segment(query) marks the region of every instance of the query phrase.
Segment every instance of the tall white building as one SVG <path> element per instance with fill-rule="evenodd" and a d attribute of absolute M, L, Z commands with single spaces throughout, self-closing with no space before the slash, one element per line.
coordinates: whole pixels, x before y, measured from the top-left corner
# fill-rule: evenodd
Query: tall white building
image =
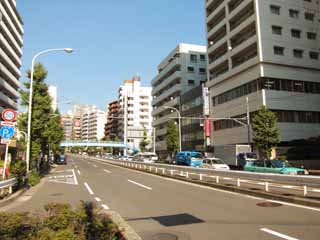
<path fill-rule="evenodd" d="M 21 75 L 21 62 L 23 41 L 22 37 L 24 32 L 23 27 L 23 22 L 16 8 L 16 0 L 1 0 L 0 3 L 0 113 L 4 108 L 9 108 L 17 110 L 18 106 L 18 101 L 19 95 L 18 91 L 19 87 L 19 79 Z"/>
<path fill-rule="evenodd" d="M 152 118 L 151 114 L 152 110 L 151 103 L 151 87 L 142 87 L 141 84 L 140 77 L 135 76 L 132 80 L 126 80 L 123 85 L 119 89 L 120 115 L 119 124 L 118 122 L 119 130 L 119 135 L 120 139 L 124 139 L 125 126 L 123 122 L 126 117 L 127 121 L 127 125 L 126 129 L 127 135 L 127 143 L 131 145 L 136 148 L 139 148 L 140 143 L 143 138 L 143 132 L 147 131 L 148 138 L 151 140 L 152 132 Z"/>
<path fill-rule="evenodd" d="M 78 140 L 82 139 L 82 131 L 81 122 L 82 117 L 85 112 L 95 108 L 97 107 L 91 104 L 76 104 L 73 106 L 72 117 L 73 115 L 72 133 L 72 140 Z"/>
<path fill-rule="evenodd" d="M 210 89 L 211 98 L 211 117 L 244 117 L 246 113 L 246 96 L 249 100 L 250 114 L 257 112 L 264 104 L 269 109 L 276 113 L 282 141 L 284 142 L 296 139 L 304 139 L 320 135 L 320 9 L 319 0 L 206 0 L 206 22 L 207 32 L 209 80 L 207 84 Z M 247 143 L 247 128 L 231 121 L 221 120 L 215 122 L 211 142 L 215 144 Z"/>
<path fill-rule="evenodd" d="M 104 131 L 106 120 L 106 113 L 103 111 L 96 109 L 98 108 L 92 108 L 94 109 L 89 109 L 83 113 L 81 121 L 81 139 L 87 141 L 102 140 L 104 137 Z"/>
<path fill-rule="evenodd" d="M 61 116 L 61 123 L 63 128 L 65 140 L 72 140 L 72 134 L 73 118 L 72 113 L 66 113 Z"/>
<path fill-rule="evenodd" d="M 51 106 L 54 112 L 55 111 L 57 110 L 58 99 L 57 101 L 57 87 L 52 85 L 51 84 L 48 88 L 48 93 L 51 98 L 52 102 L 51 100 Z"/>
<path fill-rule="evenodd" d="M 179 44 L 176 48 L 171 51 L 168 56 L 167 55 L 158 66 L 158 74 L 152 81 L 152 94 L 153 98 L 152 102 L 153 110 L 152 115 L 154 119 L 153 125 L 156 129 L 156 149 L 157 153 L 164 157 L 167 156 L 167 149 L 165 137 L 167 132 L 167 124 L 173 118 L 177 117 L 177 113 L 169 109 L 164 108 L 164 106 L 168 106 L 173 107 L 180 111 L 181 111 L 180 100 L 180 96 L 190 90 L 206 82 L 206 47 L 204 46 L 188 44 Z"/>

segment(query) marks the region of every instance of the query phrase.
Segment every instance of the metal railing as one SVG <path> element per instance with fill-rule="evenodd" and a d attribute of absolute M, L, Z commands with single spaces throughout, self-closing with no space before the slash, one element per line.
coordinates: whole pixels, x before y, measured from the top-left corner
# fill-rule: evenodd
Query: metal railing
<path fill-rule="evenodd" d="M 320 177 L 315 176 L 301 175 L 297 176 L 277 174 L 267 173 L 260 173 L 240 171 L 227 171 L 181 166 L 167 164 L 149 163 L 131 161 L 115 160 L 110 160 L 93 157 L 86 157 L 88 158 L 121 166 L 135 169 L 147 172 L 175 177 L 181 177 L 192 180 L 217 184 L 231 184 L 237 187 L 241 187 L 251 185 L 262 187 L 265 192 L 269 192 L 273 191 L 278 192 L 284 192 L 290 190 L 299 192 L 305 197 L 310 194 L 320 194 Z"/>
<path fill-rule="evenodd" d="M 12 178 L 7 180 L 1 181 L 0 182 L 0 190 L 2 191 L 7 188 L 9 189 L 9 194 L 13 193 L 12 192 L 12 187 L 17 183 L 17 179 L 16 178 Z"/>

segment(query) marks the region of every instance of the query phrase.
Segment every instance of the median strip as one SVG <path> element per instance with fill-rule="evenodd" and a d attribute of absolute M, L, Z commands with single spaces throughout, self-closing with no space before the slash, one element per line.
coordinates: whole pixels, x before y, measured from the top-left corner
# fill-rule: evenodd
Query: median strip
<path fill-rule="evenodd" d="M 260 230 L 270 234 L 278 237 L 283 239 L 290 240 L 299 240 L 299 239 L 291 237 L 281 233 L 265 228 L 261 228 Z"/>
<path fill-rule="evenodd" d="M 90 187 L 87 183 L 86 181 L 84 184 L 90 195 L 93 195 L 94 193 Z"/>
<path fill-rule="evenodd" d="M 152 188 L 144 185 L 131 180 L 128 180 L 128 182 L 132 183 L 143 188 L 150 190 L 152 190 Z"/>

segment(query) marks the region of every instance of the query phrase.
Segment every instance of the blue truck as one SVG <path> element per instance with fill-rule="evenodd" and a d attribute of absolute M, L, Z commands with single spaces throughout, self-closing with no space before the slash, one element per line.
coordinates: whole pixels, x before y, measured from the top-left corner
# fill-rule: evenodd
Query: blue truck
<path fill-rule="evenodd" d="M 201 152 L 191 151 L 181 151 L 183 152 L 178 152 L 175 157 L 176 164 L 179 165 L 189 166 L 196 167 L 200 167 L 204 158 Z"/>

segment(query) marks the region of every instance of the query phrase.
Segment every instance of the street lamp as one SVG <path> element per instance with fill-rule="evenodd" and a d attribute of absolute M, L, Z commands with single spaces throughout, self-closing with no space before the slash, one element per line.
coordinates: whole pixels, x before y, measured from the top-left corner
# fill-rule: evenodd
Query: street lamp
<path fill-rule="evenodd" d="M 73 51 L 73 49 L 69 48 L 57 48 L 53 49 L 49 49 L 42 51 L 39 52 L 35 55 L 34 56 L 32 60 L 31 69 L 30 85 L 29 94 L 28 114 L 27 139 L 27 147 L 26 158 L 27 172 L 29 172 L 30 154 L 31 133 L 31 121 L 32 105 L 33 85 L 33 84 L 34 64 L 37 57 L 45 53 L 56 51 L 63 51 L 67 53 L 72 53 Z"/>
<path fill-rule="evenodd" d="M 178 119 L 179 131 L 179 150 L 181 153 L 182 149 L 181 136 L 181 115 L 179 110 L 173 107 L 167 106 L 161 106 L 167 109 L 170 109 L 176 111 L 178 115 Z"/>

